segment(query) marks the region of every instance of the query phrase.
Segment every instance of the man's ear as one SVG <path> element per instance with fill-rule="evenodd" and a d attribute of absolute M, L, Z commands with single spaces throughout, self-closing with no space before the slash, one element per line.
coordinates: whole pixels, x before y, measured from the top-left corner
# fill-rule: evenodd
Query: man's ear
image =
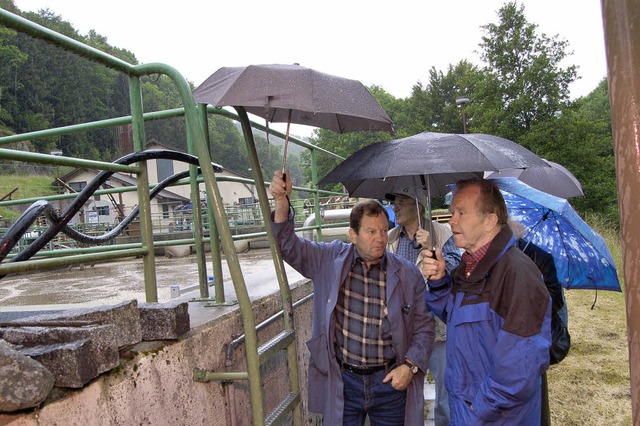
<path fill-rule="evenodd" d="M 496 227 L 498 223 L 498 218 L 497 214 L 493 213 L 491 213 L 485 216 L 485 227 L 487 231 L 493 230 Z"/>
<path fill-rule="evenodd" d="M 354 242 L 357 238 L 357 234 L 353 228 L 349 228 L 348 232 L 352 242 Z"/>

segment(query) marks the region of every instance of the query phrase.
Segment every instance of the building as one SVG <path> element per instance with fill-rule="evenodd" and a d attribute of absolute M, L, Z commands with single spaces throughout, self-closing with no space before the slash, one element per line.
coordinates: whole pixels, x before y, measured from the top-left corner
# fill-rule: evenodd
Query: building
<path fill-rule="evenodd" d="M 137 190 L 110 194 L 92 195 L 75 217 L 71 220 L 70 224 L 85 223 L 97 223 L 116 224 L 129 214 L 138 204 Z M 151 214 L 155 229 L 170 228 L 174 226 L 182 227 L 189 219 L 191 212 L 191 186 L 187 185 L 168 186 L 150 201 Z M 253 204 L 254 196 L 254 187 L 250 184 L 220 180 L 218 184 L 224 205 L 231 207 L 242 205 Z M 147 161 L 149 183 L 153 185 L 176 173 L 189 170 L 189 163 L 166 159 L 153 159 Z M 59 178 L 64 193 L 81 192 L 101 171 L 86 168 L 78 168 Z M 114 172 L 100 189 L 116 189 L 136 186 L 136 177 L 132 174 Z M 228 170 L 216 171 L 216 177 L 253 178 Z M 148 149 L 172 150 L 155 142 L 147 144 Z M 202 203 L 206 202 L 204 183 L 200 184 L 199 197 Z M 61 209 L 73 203 L 71 199 L 53 207 Z"/>

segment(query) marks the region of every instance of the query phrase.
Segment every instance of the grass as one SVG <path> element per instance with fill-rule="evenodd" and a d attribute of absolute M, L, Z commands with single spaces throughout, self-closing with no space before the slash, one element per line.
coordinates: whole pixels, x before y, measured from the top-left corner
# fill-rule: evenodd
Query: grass
<path fill-rule="evenodd" d="M 53 176 L 41 175 L 0 175 L 0 199 L 12 191 L 17 188 L 17 190 L 11 194 L 11 198 L 6 199 L 20 199 L 53 195 L 56 193 L 52 183 L 56 178 Z M 19 217 L 20 213 L 18 209 L 8 206 L 4 207 L 0 207 L 0 215 L 7 219 L 14 220 Z"/>
<path fill-rule="evenodd" d="M 547 374 L 549 386 L 549 400 L 552 424 L 565 426 L 574 425 L 587 426 L 594 425 L 632 425 L 632 419 L 626 313 L 624 293 L 605 291 L 596 292 L 592 290 L 566 290 L 565 294 L 569 313 L 569 325 L 572 342 L 569 354 L 560 364 L 551 367 Z M 603 236 L 611 252 L 618 269 L 620 282 L 623 283 L 621 272 L 622 266 L 620 240 L 616 230 L 596 218 L 588 217 L 587 221 Z M 591 309 L 595 299 L 595 307 Z"/>

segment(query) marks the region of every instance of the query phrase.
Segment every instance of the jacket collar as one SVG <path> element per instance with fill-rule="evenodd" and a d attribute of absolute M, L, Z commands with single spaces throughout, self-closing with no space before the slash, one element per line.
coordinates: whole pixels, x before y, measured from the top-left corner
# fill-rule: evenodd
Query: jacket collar
<path fill-rule="evenodd" d="M 502 230 L 497 234 L 491 242 L 487 252 L 471 273 L 469 277 L 465 277 L 465 265 L 463 260 L 453 272 L 454 285 L 461 286 L 460 291 L 471 292 L 479 294 L 483 291 L 491 269 L 510 247 L 514 246 L 517 242 L 509 226 L 504 226 Z"/>

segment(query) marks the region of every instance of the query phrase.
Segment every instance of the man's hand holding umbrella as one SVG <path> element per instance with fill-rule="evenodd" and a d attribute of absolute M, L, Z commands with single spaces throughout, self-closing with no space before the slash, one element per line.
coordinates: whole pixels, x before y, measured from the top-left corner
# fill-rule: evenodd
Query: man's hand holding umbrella
<path fill-rule="evenodd" d="M 424 277 L 427 277 L 427 279 L 432 281 L 436 281 L 444 277 L 446 271 L 445 267 L 446 267 L 445 261 L 443 257 L 441 248 L 437 248 L 435 251 L 435 257 L 436 258 L 432 257 L 434 253 L 432 250 L 424 250 L 425 255 L 422 262 L 421 267 L 421 271 Z"/>
<path fill-rule="evenodd" d="M 269 191 L 274 198 L 275 202 L 274 218 L 274 222 L 279 223 L 286 221 L 288 219 L 289 209 L 288 197 L 292 189 L 292 182 L 289 178 L 285 181 L 283 172 L 278 170 L 274 172 L 274 176 L 269 187 Z"/>
<path fill-rule="evenodd" d="M 416 244 L 426 250 L 430 248 L 430 246 L 431 240 L 429 231 L 422 228 L 418 228 L 415 235 L 415 240 Z"/>

